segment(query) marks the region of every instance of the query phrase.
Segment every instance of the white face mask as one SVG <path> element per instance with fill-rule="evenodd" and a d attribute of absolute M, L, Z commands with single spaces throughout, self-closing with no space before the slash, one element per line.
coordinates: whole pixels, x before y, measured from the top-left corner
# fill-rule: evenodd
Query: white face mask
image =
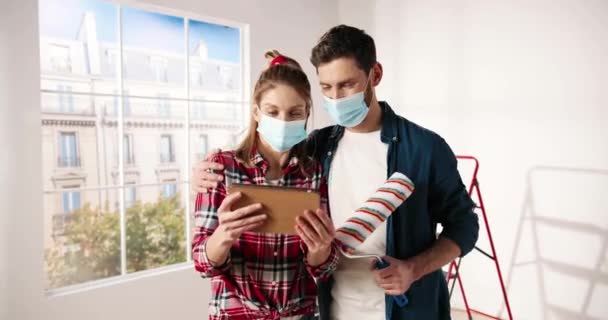
<path fill-rule="evenodd" d="M 341 126 L 349 128 L 359 125 L 366 117 L 369 111 L 369 107 L 365 101 L 365 94 L 369 81 L 369 77 L 363 91 L 362 91 L 344 98 L 334 99 L 324 96 L 324 101 L 323 105 L 325 109 L 336 122 Z"/>
<path fill-rule="evenodd" d="M 284 121 L 267 116 L 260 111 L 260 118 L 257 130 L 263 138 L 275 151 L 282 152 L 287 151 L 297 144 L 306 139 L 307 135 L 305 127 L 306 123 L 306 120 Z"/>

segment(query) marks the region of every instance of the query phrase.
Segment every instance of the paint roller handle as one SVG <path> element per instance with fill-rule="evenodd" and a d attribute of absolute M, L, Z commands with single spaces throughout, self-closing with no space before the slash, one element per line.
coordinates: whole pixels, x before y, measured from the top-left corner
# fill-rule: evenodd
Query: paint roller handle
<path fill-rule="evenodd" d="M 401 295 L 393 296 L 393 300 L 396 302 L 399 307 L 403 307 L 407 305 L 409 301 L 405 294 L 399 294 Z M 376 263 L 375 265 L 377 269 L 382 269 L 387 268 L 390 264 L 390 263 L 380 258 L 378 258 Z"/>

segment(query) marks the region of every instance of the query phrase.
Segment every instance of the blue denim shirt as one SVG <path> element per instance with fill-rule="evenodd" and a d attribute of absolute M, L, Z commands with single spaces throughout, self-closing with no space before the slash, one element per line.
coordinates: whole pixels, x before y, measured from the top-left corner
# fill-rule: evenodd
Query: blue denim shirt
<path fill-rule="evenodd" d="M 387 178 L 393 173 L 397 171 L 407 175 L 415 185 L 415 190 L 411 197 L 392 214 L 387 221 L 387 255 L 400 259 L 406 259 L 416 255 L 431 247 L 437 237 L 437 224 L 441 224 L 443 228 L 441 236 L 451 239 L 460 247 L 462 256 L 472 250 L 478 238 L 478 216 L 473 212 L 474 204 L 469 196 L 457 170 L 457 161 L 449 146 L 440 136 L 397 115 L 386 102 L 380 102 L 382 114 L 381 142 L 388 144 L 387 165 Z M 392 297 L 386 295 L 386 319 L 412 320 L 439 320 L 450 319 L 450 306 L 446 280 L 441 270 L 437 270 L 416 281 L 406 293 L 410 303 L 402 308 L 393 303 Z M 345 129 L 340 126 L 330 126 L 311 133 L 306 143 L 313 156 L 323 164 L 324 175 L 328 178 L 333 156 Z M 319 282 L 319 307 L 322 320 L 329 319 L 332 279 L 325 282 Z"/>

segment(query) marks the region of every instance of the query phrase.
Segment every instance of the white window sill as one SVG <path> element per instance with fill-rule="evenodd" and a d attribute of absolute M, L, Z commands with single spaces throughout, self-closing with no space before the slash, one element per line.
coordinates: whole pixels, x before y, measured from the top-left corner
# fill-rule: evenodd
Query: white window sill
<path fill-rule="evenodd" d="M 158 276 L 163 274 L 186 270 L 191 270 L 195 273 L 193 262 L 191 261 L 158 268 L 132 273 L 125 275 L 118 276 L 102 279 L 55 289 L 46 290 L 46 295 L 48 298 L 52 298 L 72 295 L 102 288 L 110 287 L 146 278 Z"/>

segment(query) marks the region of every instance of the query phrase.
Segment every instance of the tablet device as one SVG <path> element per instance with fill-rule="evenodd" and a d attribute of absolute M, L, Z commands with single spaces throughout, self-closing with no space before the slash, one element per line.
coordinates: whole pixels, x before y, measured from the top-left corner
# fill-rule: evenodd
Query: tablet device
<path fill-rule="evenodd" d="M 264 207 L 259 211 L 267 214 L 267 218 L 264 224 L 253 231 L 264 233 L 297 234 L 295 230 L 295 218 L 304 214 L 304 210 L 309 210 L 314 211 L 320 207 L 320 194 L 316 191 L 310 189 L 262 185 L 246 184 L 238 184 L 232 183 L 227 189 L 229 194 L 241 192 L 243 196 L 233 205 L 232 210 L 238 209 L 254 203 L 261 203 Z"/>

